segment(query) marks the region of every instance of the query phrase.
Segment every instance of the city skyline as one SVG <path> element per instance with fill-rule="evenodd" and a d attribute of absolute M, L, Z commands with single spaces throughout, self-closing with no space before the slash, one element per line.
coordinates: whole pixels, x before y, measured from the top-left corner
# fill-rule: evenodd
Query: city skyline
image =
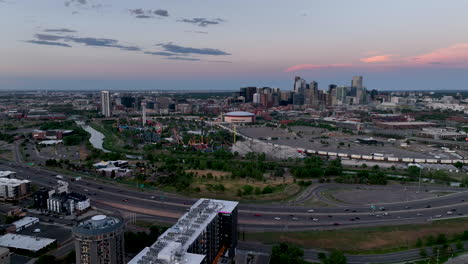
<path fill-rule="evenodd" d="M 206 1 L 202 4 L 173 1 L 143 1 L 135 2 L 102 0 L 28 1 L 1 0 L 0 5 L 0 21 L 3 25 L 3 44 L 0 48 L 0 90 L 117 90 L 234 90 L 246 86 L 270 86 L 288 90 L 292 89 L 291 81 L 296 75 L 319 82 L 319 89 L 325 89 L 330 84 L 349 85 L 350 76 L 363 75 L 368 89 L 389 90 L 463 90 L 468 78 L 465 73 L 468 66 L 468 39 L 463 32 L 467 22 L 463 12 L 468 6 L 465 1 L 453 1 L 449 4 L 438 1 L 423 1 L 380 3 L 365 0 L 349 3 L 338 1 L 257 1 L 253 3 L 245 1 L 228 2 Z"/>

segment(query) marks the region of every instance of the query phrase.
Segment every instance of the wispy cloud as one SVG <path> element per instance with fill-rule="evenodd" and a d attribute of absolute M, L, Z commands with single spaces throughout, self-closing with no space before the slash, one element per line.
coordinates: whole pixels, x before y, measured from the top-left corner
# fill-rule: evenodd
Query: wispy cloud
<path fill-rule="evenodd" d="M 112 39 L 103 38 L 85 37 L 65 36 L 45 34 L 36 34 L 35 37 L 40 41 L 57 41 L 72 42 L 87 45 L 85 46 L 106 47 L 117 48 L 122 50 L 131 51 L 141 51 L 141 48 L 135 46 L 123 45 L 118 42 L 118 40 Z"/>
<path fill-rule="evenodd" d="M 63 28 L 59 28 L 61 29 L 44 29 L 44 32 L 59 33 L 73 33 L 77 32 L 77 31 L 69 29 Z"/>
<path fill-rule="evenodd" d="M 136 8 L 138 9 L 130 9 L 128 10 L 130 14 L 135 16 L 135 18 L 151 18 L 160 17 L 158 18 L 165 17 L 169 17 L 169 13 L 168 11 L 163 9 L 151 10 L 145 10 L 141 8 Z"/>
<path fill-rule="evenodd" d="M 145 54 L 157 56 L 172 56 L 176 55 L 176 54 L 168 52 L 153 52 L 147 51 L 143 53 Z"/>
<path fill-rule="evenodd" d="M 71 46 L 65 43 L 55 42 L 48 41 L 34 40 L 27 40 L 29 41 L 25 41 L 25 42 L 33 44 L 44 45 L 54 46 L 67 47 L 71 47 Z"/>
<path fill-rule="evenodd" d="M 185 47 L 170 43 L 166 43 L 168 44 L 157 44 L 157 46 L 161 46 L 165 51 L 173 53 L 182 54 L 191 54 L 208 55 L 212 55 L 216 56 L 223 55 L 231 55 L 231 54 L 224 51 L 218 49 L 208 48 L 201 48 Z"/>
<path fill-rule="evenodd" d="M 181 22 L 188 23 L 196 25 L 200 27 L 205 27 L 211 25 L 216 25 L 225 22 L 225 20 L 220 18 L 213 19 L 203 18 L 193 18 L 191 19 L 181 19 L 177 21 Z"/>
<path fill-rule="evenodd" d="M 298 64 L 300 65 L 295 65 L 290 67 L 285 70 L 287 72 L 292 72 L 304 70 L 317 70 L 329 68 L 340 68 L 351 67 L 351 65 L 349 64 Z"/>
<path fill-rule="evenodd" d="M 208 34 L 208 32 L 206 31 L 196 31 L 188 30 L 184 32 L 190 33 L 201 34 Z"/>
<path fill-rule="evenodd" d="M 395 56 L 396 55 L 386 54 L 384 55 L 379 55 L 363 58 L 359 60 L 362 62 L 368 63 L 383 62 L 389 62 L 394 60 Z"/>
<path fill-rule="evenodd" d="M 172 60 L 188 61 L 199 61 L 201 60 L 197 58 L 183 57 L 168 57 L 165 59 Z"/>
<path fill-rule="evenodd" d="M 68 0 L 64 2 L 65 6 L 67 6 L 67 7 L 73 4 L 78 5 L 85 5 L 87 4 L 87 0 Z"/>

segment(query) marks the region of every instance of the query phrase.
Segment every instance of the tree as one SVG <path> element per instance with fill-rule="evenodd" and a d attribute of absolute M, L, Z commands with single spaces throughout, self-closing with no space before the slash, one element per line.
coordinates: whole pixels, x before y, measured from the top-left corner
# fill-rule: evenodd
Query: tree
<path fill-rule="evenodd" d="M 52 264 L 56 263 L 56 257 L 52 255 L 43 255 L 38 258 L 38 260 L 34 263 L 39 264 Z"/>
<path fill-rule="evenodd" d="M 427 252 L 425 248 L 421 248 L 419 252 L 419 254 L 422 258 L 426 258 L 427 256 Z"/>
<path fill-rule="evenodd" d="M 462 162 L 458 161 L 455 163 L 454 162 L 454 166 L 459 169 L 461 169 L 462 168 L 464 164 Z"/>
<path fill-rule="evenodd" d="M 456 243 L 456 249 L 460 251 L 464 249 L 464 245 L 459 239 Z"/>
<path fill-rule="evenodd" d="M 347 260 L 343 253 L 339 251 L 335 250 L 331 252 L 329 256 L 322 259 L 321 258 L 321 263 L 324 264 L 346 264 L 347 262 Z"/>
<path fill-rule="evenodd" d="M 270 264 L 303 264 L 305 263 L 303 259 L 304 254 L 303 250 L 296 246 L 285 243 L 280 243 L 279 245 L 275 245 L 272 249 L 271 259 L 270 260 Z"/>

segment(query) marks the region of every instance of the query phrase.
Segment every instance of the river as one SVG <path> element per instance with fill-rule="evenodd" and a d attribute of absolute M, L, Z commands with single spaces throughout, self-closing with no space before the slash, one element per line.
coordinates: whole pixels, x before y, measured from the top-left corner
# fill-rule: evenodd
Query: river
<path fill-rule="evenodd" d="M 101 150 L 106 153 L 110 153 L 111 151 L 104 148 L 103 145 L 105 135 L 91 127 L 92 126 L 87 125 L 83 122 L 78 122 L 76 123 L 80 126 L 91 135 L 89 142 L 91 143 L 94 148 Z M 142 159 L 143 157 L 141 156 L 126 154 L 126 158 L 133 159 Z"/>

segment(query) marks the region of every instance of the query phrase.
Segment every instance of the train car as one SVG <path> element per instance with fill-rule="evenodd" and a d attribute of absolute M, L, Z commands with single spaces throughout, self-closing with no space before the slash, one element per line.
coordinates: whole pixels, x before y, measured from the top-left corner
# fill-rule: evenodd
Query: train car
<path fill-rule="evenodd" d="M 327 155 L 330 156 L 337 156 L 337 153 L 335 152 L 328 152 Z"/>
<path fill-rule="evenodd" d="M 426 159 L 415 159 L 413 160 L 417 163 L 426 163 Z"/>
<path fill-rule="evenodd" d="M 452 164 L 453 161 L 451 160 L 441 160 L 439 161 L 443 164 Z"/>
<path fill-rule="evenodd" d="M 468 159 L 466 159 L 464 160 L 463 161 L 464 164 L 468 164 Z"/>
<path fill-rule="evenodd" d="M 438 160 L 436 159 L 426 159 L 426 163 L 430 163 L 433 164 L 438 163 Z"/>
<path fill-rule="evenodd" d="M 314 150 L 307 150 L 307 154 L 316 154 L 316 151 Z"/>
<path fill-rule="evenodd" d="M 374 155 L 373 160 L 380 161 L 384 161 L 385 159 L 385 157 L 381 156 L 375 156 Z"/>
<path fill-rule="evenodd" d="M 463 160 L 459 159 L 455 160 L 453 160 L 452 163 L 454 164 L 458 162 L 464 163 L 463 162 Z"/>
<path fill-rule="evenodd" d="M 362 159 L 367 160 L 371 160 L 374 158 L 372 156 L 368 155 L 362 155 Z"/>
<path fill-rule="evenodd" d="M 318 155 L 327 155 L 327 152 L 325 151 L 318 151 Z"/>
<path fill-rule="evenodd" d="M 348 157 L 348 154 L 344 153 L 338 153 L 338 157 L 348 158 L 346 157 Z"/>
<path fill-rule="evenodd" d="M 305 151 L 306 150 L 302 148 L 298 148 L 297 151 L 299 153 L 304 153 Z"/>
<path fill-rule="evenodd" d="M 399 158 L 397 157 L 388 157 L 387 160 L 391 162 L 398 162 L 399 160 Z"/>
<path fill-rule="evenodd" d="M 351 154 L 351 158 L 354 159 L 360 159 L 363 157 L 361 155 Z"/>
<path fill-rule="evenodd" d="M 414 162 L 414 158 L 403 158 L 402 160 L 403 162 L 407 162 L 411 163 Z"/>

